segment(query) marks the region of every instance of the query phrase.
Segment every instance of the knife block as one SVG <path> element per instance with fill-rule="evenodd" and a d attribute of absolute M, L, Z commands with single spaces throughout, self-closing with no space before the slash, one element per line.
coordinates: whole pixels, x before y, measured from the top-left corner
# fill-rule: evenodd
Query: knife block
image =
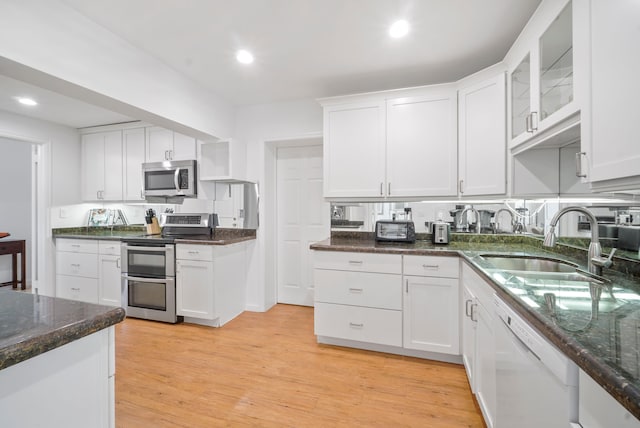
<path fill-rule="evenodd" d="M 158 221 L 157 217 L 153 217 L 151 220 L 151 223 L 146 225 L 147 233 L 149 235 L 157 235 L 161 233 L 161 230 Z"/>

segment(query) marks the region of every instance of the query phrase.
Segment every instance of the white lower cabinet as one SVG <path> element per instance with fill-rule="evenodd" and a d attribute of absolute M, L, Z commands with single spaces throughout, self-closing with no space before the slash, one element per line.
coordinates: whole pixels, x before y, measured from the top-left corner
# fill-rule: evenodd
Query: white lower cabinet
<path fill-rule="evenodd" d="M 458 268 L 459 262 L 457 257 L 407 256 L 403 256 L 403 269 L 404 273 L 420 271 L 433 272 L 428 276 L 413 276 L 407 275 L 403 276 L 404 284 L 404 294 L 403 317 L 404 321 L 403 344 L 404 348 L 455 355 L 459 355 L 459 295 Z"/>
<path fill-rule="evenodd" d="M 68 239 L 58 239 L 56 242 L 57 249 L 56 254 L 56 297 L 63 298 L 91 303 L 98 303 L 98 240 Z"/>
<path fill-rule="evenodd" d="M 234 244 L 222 246 L 187 244 L 176 244 L 176 306 L 177 314 L 185 317 L 185 321 L 218 327 L 223 325 L 244 311 L 246 298 L 246 243 L 242 242 Z"/>
<path fill-rule="evenodd" d="M 640 421 L 630 413 L 605 390 L 585 372 L 581 370 L 579 372 L 579 419 L 581 428 L 607 428 L 611 427 L 622 428 L 636 428 L 640 427 Z"/>
<path fill-rule="evenodd" d="M 56 243 L 56 297 L 114 306 L 121 306 L 121 277 L 120 246 L 119 241 L 111 240 L 94 240 L 57 238 Z"/>
<path fill-rule="evenodd" d="M 315 252 L 314 282 L 315 286 L 315 310 L 314 314 L 315 332 L 320 342 L 325 342 L 327 338 L 333 338 L 398 347 L 402 346 L 402 260 L 400 255 L 333 252 Z"/>
<path fill-rule="evenodd" d="M 489 428 L 495 426 L 496 402 L 496 361 L 493 325 L 494 320 L 493 291 L 483 278 L 465 264 L 462 264 L 462 307 L 464 314 L 462 325 L 462 355 L 472 391 L 476 394 L 476 398 L 483 414 L 485 422 Z"/>

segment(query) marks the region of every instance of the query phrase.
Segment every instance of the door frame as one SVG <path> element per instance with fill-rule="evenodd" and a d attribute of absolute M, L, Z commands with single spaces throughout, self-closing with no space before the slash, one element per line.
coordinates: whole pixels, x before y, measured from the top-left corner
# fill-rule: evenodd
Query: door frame
<path fill-rule="evenodd" d="M 53 273 L 51 264 L 53 259 L 52 240 L 50 225 L 49 211 L 51 198 L 51 178 L 50 174 L 51 166 L 51 140 L 42 140 L 28 136 L 16 134 L 0 129 L 0 137 L 18 142 L 28 143 L 32 146 L 31 163 L 31 176 L 32 180 L 31 197 L 32 206 L 31 219 L 31 228 L 32 242 L 35 246 L 35 251 L 31 251 L 31 279 L 32 293 L 37 293 L 54 296 L 55 290 Z"/>
<path fill-rule="evenodd" d="M 262 189 L 264 205 L 262 209 L 265 235 L 264 270 L 264 293 L 265 311 L 277 303 L 277 212 L 277 179 L 276 175 L 277 165 L 277 148 L 299 147 L 320 145 L 324 147 L 322 131 L 295 136 L 265 141 L 264 170 L 264 185 Z"/>

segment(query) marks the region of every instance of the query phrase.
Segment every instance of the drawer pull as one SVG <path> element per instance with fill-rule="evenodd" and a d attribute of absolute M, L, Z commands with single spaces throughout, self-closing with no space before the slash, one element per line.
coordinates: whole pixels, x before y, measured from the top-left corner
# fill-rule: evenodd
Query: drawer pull
<path fill-rule="evenodd" d="M 80 291 L 80 288 L 73 288 L 72 286 L 71 290 L 74 291 Z"/>
<path fill-rule="evenodd" d="M 73 263 L 72 263 L 71 266 L 74 267 L 78 267 L 79 269 L 80 265 L 81 264 Z"/>
<path fill-rule="evenodd" d="M 353 293 L 362 293 L 363 291 L 363 289 L 361 288 L 349 288 L 349 291 Z"/>
<path fill-rule="evenodd" d="M 81 246 L 80 244 L 71 244 L 71 247 L 78 248 L 82 247 Z"/>
<path fill-rule="evenodd" d="M 422 264 L 423 268 L 428 269 L 439 269 L 439 265 L 432 265 Z"/>
<path fill-rule="evenodd" d="M 361 260 L 349 260 L 348 263 L 351 264 L 355 264 L 362 265 L 363 263 L 363 261 Z"/>
<path fill-rule="evenodd" d="M 349 323 L 350 327 L 357 328 L 361 328 L 365 325 L 362 323 L 355 323 L 351 322 Z"/>
<path fill-rule="evenodd" d="M 191 250 L 187 252 L 190 254 L 199 254 L 199 251 L 195 250 Z"/>

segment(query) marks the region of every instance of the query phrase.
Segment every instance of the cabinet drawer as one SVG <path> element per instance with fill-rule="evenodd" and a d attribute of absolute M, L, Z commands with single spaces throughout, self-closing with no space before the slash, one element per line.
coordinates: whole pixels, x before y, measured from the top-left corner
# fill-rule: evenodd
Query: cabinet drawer
<path fill-rule="evenodd" d="M 459 257 L 431 256 L 417 256 L 405 255 L 403 262 L 404 275 L 427 276 L 453 278 L 459 278 Z"/>
<path fill-rule="evenodd" d="M 63 252 L 58 251 L 56 259 L 56 274 L 75 276 L 93 278 L 98 278 L 98 256 L 94 254 Z"/>
<path fill-rule="evenodd" d="M 315 335 L 324 336 L 392 346 L 402 346 L 402 311 L 379 309 L 324 303 L 316 303 L 314 311 Z"/>
<path fill-rule="evenodd" d="M 401 275 L 360 272 L 314 269 L 315 302 L 333 303 L 399 310 L 402 310 L 402 280 Z"/>
<path fill-rule="evenodd" d="M 177 244 L 176 247 L 176 259 L 190 260 L 213 261 L 214 246 L 208 245 Z"/>
<path fill-rule="evenodd" d="M 359 253 L 322 251 L 314 251 L 314 258 L 315 268 L 352 271 L 371 272 L 401 274 L 402 264 L 400 255 L 384 254 Z"/>
<path fill-rule="evenodd" d="M 87 278 L 63 275 L 56 275 L 56 297 L 98 304 L 98 280 L 94 278 Z"/>
<path fill-rule="evenodd" d="M 120 241 L 114 240 L 99 240 L 98 245 L 99 254 L 104 255 L 114 255 L 121 256 L 121 245 Z"/>
<path fill-rule="evenodd" d="M 57 251 L 61 251 L 81 253 L 89 253 L 98 254 L 98 240 L 72 239 L 56 239 L 56 247 Z"/>

